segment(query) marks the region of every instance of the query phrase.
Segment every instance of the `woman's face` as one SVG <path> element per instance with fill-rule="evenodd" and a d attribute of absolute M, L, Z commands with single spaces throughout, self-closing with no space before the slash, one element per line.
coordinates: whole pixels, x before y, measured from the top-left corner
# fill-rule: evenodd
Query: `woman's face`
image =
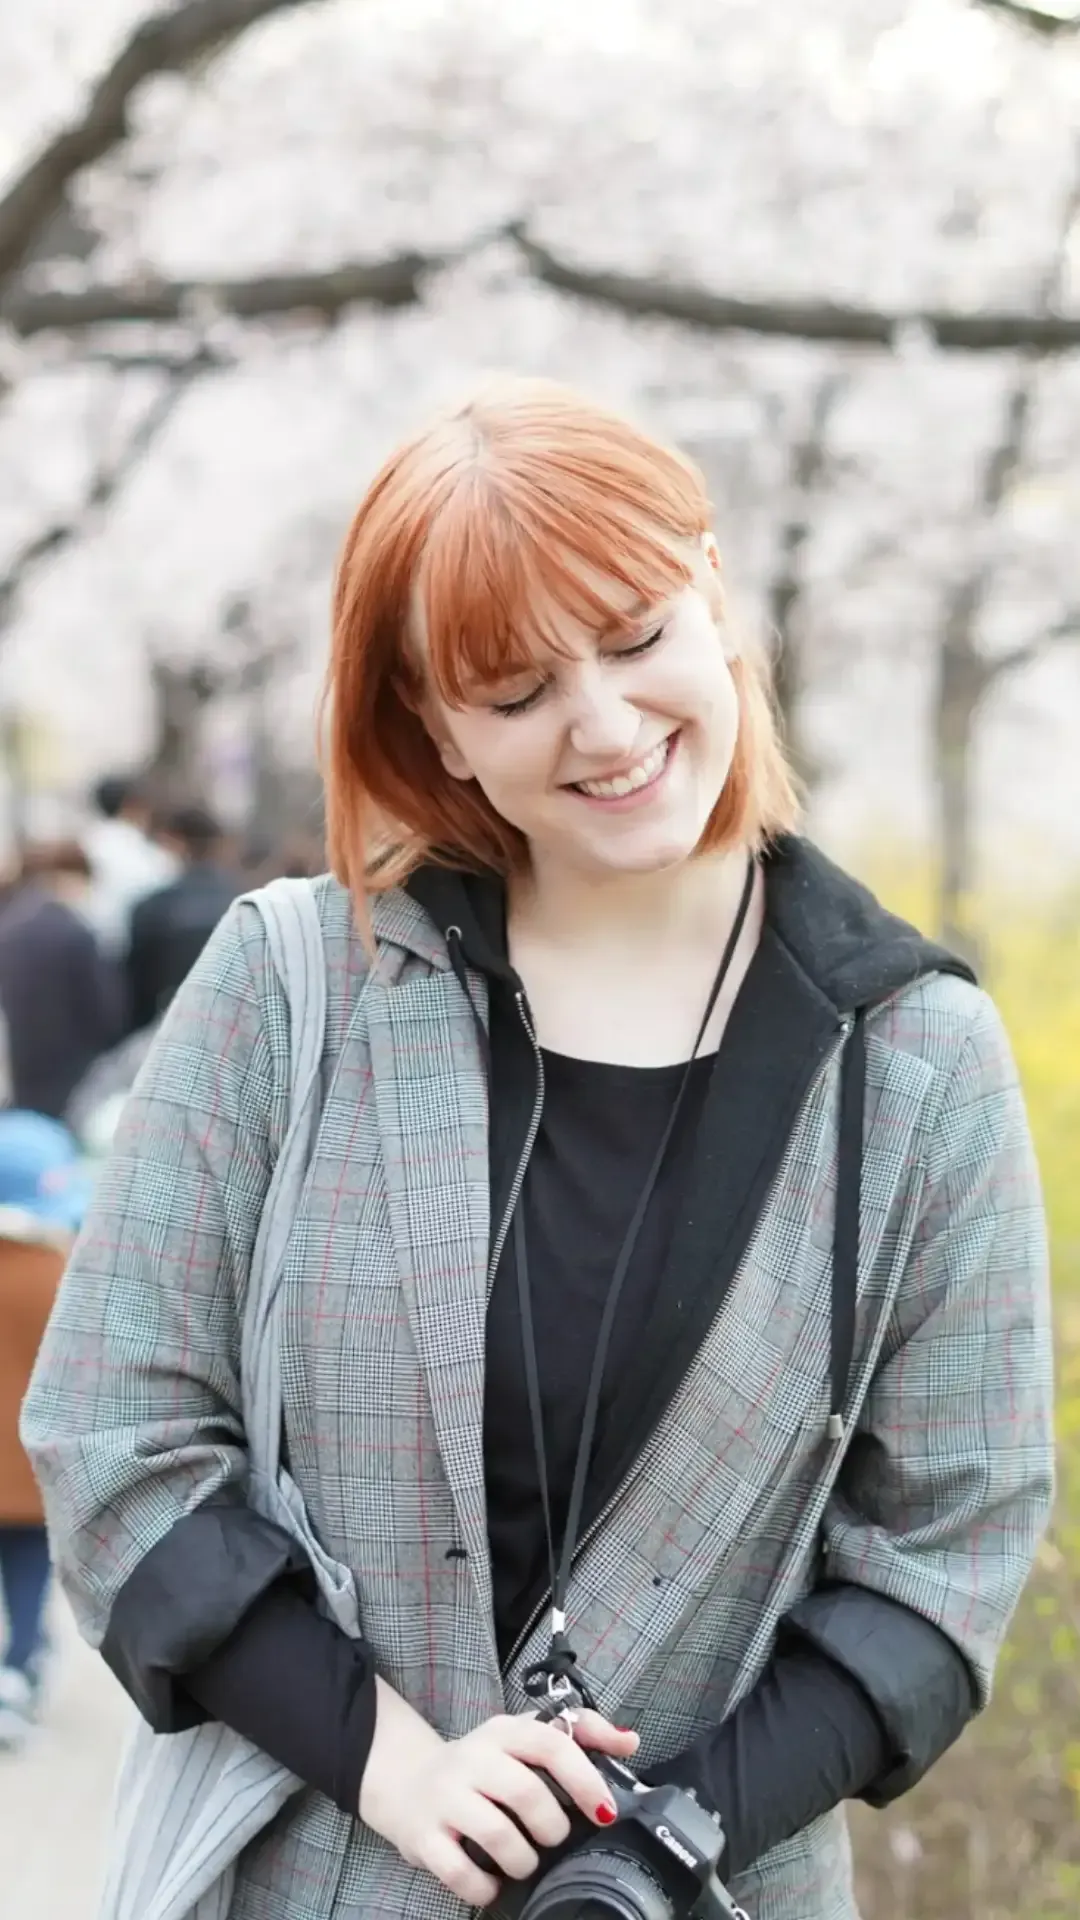
<path fill-rule="evenodd" d="M 558 615 L 558 649 L 540 659 L 535 669 L 483 691 L 464 711 L 433 697 L 428 721 L 447 771 L 455 778 L 476 781 L 495 810 L 529 841 L 534 866 L 568 865 L 598 877 L 663 870 L 692 856 L 730 772 L 738 725 L 738 701 L 718 620 L 716 579 L 704 557 L 693 556 L 693 581 L 663 605 L 644 610 L 628 630 L 604 640 L 566 614 Z"/>

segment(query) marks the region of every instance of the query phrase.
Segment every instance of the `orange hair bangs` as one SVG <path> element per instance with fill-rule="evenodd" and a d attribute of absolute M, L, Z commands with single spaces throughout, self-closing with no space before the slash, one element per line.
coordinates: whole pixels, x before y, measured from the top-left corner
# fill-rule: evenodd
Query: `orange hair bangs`
<path fill-rule="evenodd" d="M 422 718 L 427 679 L 450 705 L 465 705 L 485 686 L 528 668 L 545 649 L 558 648 L 558 615 L 568 615 L 599 632 L 629 628 L 636 613 L 669 597 L 692 577 L 684 552 L 710 527 L 710 506 L 702 478 L 692 464 L 625 421 L 563 388 L 516 380 L 486 391 L 404 444 L 377 474 L 349 529 L 336 576 L 331 653 L 324 695 L 328 841 L 333 870 L 357 897 L 398 884 L 425 859 L 507 875 L 523 867 L 528 853 L 523 837 L 494 811 L 477 785 L 447 775 Z M 731 663 L 740 703 L 740 726 L 732 767 L 702 841 L 702 851 L 742 841 L 757 846 L 796 819 L 794 790 L 776 732 L 763 662 L 744 657 Z"/>

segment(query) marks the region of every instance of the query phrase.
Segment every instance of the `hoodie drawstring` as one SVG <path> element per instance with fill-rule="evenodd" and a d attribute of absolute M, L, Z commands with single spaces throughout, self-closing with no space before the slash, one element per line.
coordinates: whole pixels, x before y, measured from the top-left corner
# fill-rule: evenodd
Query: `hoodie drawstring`
<path fill-rule="evenodd" d="M 829 1441 L 845 1440 L 844 1408 L 855 1341 L 866 1082 L 866 1047 L 865 1010 L 857 1011 L 842 1052 L 832 1273 L 830 1340 L 830 1410 L 827 1428 Z"/>
<path fill-rule="evenodd" d="M 475 1001 L 468 980 L 468 972 L 462 944 L 462 929 L 455 924 L 447 927 L 444 936 L 452 970 L 463 991 L 475 1025 L 486 1077 L 489 1087 L 491 1082 L 491 1053 L 489 1032 Z"/>

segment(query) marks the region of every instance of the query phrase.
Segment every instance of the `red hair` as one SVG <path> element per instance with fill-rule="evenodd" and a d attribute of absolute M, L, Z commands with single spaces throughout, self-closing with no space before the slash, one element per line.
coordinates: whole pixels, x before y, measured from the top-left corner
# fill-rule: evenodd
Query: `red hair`
<path fill-rule="evenodd" d="M 425 673 L 446 702 L 462 706 L 482 685 L 530 666 L 543 646 L 559 645 L 557 633 L 542 631 L 541 606 L 602 628 L 625 624 L 627 598 L 649 605 L 669 597 L 692 578 L 686 554 L 711 524 L 710 506 L 702 477 L 690 461 L 568 389 L 517 379 L 483 392 L 407 441 L 381 468 L 354 516 L 339 563 L 334 592 L 332 645 L 324 696 L 328 845 L 335 874 L 357 897 L 400 883 L 424 859 L 507 875 L 523 866 L 528 852 L 522 835 L 495 812 L 477 785 L 448 775 L 422 719 Z M 757 847 L 794 823 L 797 808 L 792 779 L 777 735 L 764 660 L 745 654 L 732 662 L 741 716 L 732 767 L 700 842 L 703 851 L 741 843 Z"/>

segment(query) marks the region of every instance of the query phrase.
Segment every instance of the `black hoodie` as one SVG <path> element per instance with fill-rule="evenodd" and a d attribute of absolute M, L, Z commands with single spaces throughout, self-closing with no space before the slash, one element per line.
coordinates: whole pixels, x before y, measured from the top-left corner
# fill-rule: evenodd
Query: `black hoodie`
<path fill-rule="evenodd" d="M 968 971 L 893 915 L 806 842 L 791 837 L 768 856 L 763 934 L 702 1091 L 674 1232 L 645 1326 L 610 1401 L 592 1461 L 583 1529 L 602 1508 L 664 1412 L 732 1281 L 782 1157 L 794 1119 L 821 1064 L 843 1034 L 861 1034 L 860 1014 L 927 973 Z M 973 1709 L 966 1662 L 939 1630 L 894 1602 L 860 1588 L 838 1587 L 813 1595 L 797 1609 L 759 1685 L 723 1725 L 659 1771 L 721 1808 L 729 1838 L 726 1872 L 736 1872 L 816 1816 L 856 1793 L 882 1801 L 908 1786 L 957 1736 Z M 368 1652 L 315 1613 L 305 1582 L 291 1578 L 266 1589 L 218 1652 L 184 1682 L 204 1715 L 225 1720 L 353 1811 L 373 1728 L 373 1674 Z M 520 985 L 507 957 L 503 892 L 499 882 L 429 865 L 408 886 L 444 936 L 455 968 L 477 1006 L 480 975 L 490 991 L 494 1045 L 490 1057 L 493 1233 L 504 1217 L 536 1093 L 536 1057 L 514 1004 Z M 838 1200 L 833 1405 L 842 1404 L 854 1266 Z M 542 1577 L 531 1592 L 515 1597 L 513 1620 L 497 1621 L 503 1646 L 514 1640 L 545 1591 Z M 516 1383 L 508 1376 L 504 1391 L 518 1400 L 521 1468 L 527 1472 L 532 1440 Z M 565 1380 L 546 1383 L 551 1394 L 581 1395 L 582 1370 L 569 1365 Z M 493 1562 L 510 1516 L 489 1510 Z M 545 1563 L 539 1498 L 532 1514 L 534 1561 Z M 858 1047 L 848 1045 L 854 1095 L 861 1094 Z M 851 1097 L 852 1141 L 861 1142 L 861 1102 Z M 506 1368 L 489 1367 L 489 1401 Z M 507 1297 L 500 1266 L 492 1299 Z M 512 1416 L 504 1404 L 501 1425 L 504 1445 Z"/>
<path fill-rule="evenodd" d="M 582 1523 L 583 1532 L 607 1503 L 675 1394 L 738 1266 L 782 1158 L 797 1111 L 826 1055 L 863 1012 L 929 972 L 954 972 L 971 979 L 970 970 L 892 914 L 807 842 L 791 836 L 775 847 L 767 862 L 766 914 L 762 937 L 729 1020 L 722 1048 L 690 1088 L 693 1125 L 683 1124 L 653 1209 L 655 1232 L 644 1235 L 619 1310 L 625 1333 L 608 1358 L 608 1416 L 599 1435 Z M 476 1010 L 470 972 L 484 978 L 489 998 L 490 1157 L 492 1234 L 499 1234 L 535 1115 L 538 1085 L 537 1054 L 522 1016 L 528 1002 L 507 954 L 504 889 L 499 881 L 432 865 L 417 871 L 407 886 L 444 936 L 456 972 Z M 488 1452 L 489 1516 L 500 1645 L 505 1656 L 544 1594 L 546 1558 L 538 1519 L 533 1546 L 535 1578 L 525 1593 L 516 1592 L 509 1562 L 524 1560 L 522 1504 L 540 1509 L 531 1435 L 515 1404 L 525 1393 L 511 1238 L 507 1236 L 488 1311 Z M 543 1260 L 532 1293 L 538 1347 L 550 1355 L 545 1402 L 564 1408 L 564 1458 L 548 1465 L 555 1510 L 564 1510 L 599 1313 L 573 1294 L 584 1260 L 575 1236 L 586 1223 L 559 1217 L 559 1202 L 570 1197 L 545 1187 L 531 1210 L 528 1180 L 522 1200 Z M 590 1158 L 580 1183 L 616 1180 L 619 1149 L 627 1162 L 608 1213 L 628 1221 L 647 1160 L 634 1162 L 632 1126 L 605 1152 L 587 1136 L 592 1116 L 617 1136 L 619 1092 L 643 1111 L 647 1131 L 654 1070 L 615 1069 L 558 1061 L 556 1088 L 564 1104 L 552 1124 L 564 1137 L 565 1155 Z M 856 1245 L 838 1246 L 834 1277 L 834 1410 L 843 1406 L 854 1303 Z M 861 1124 L 843 1144 L 838 1236 L 843 1233 L 842 1199 L 857 1216 Z M 848 1075 L 861 1112 L 861 1062 L 849 1048 Z M 611 1079 L 606 1117 L 594 1082 Z M 610 1246 L 607 1273 L 613 1268 L 621 1231 Z M 522 1458 L 507 1460 L 516 1434 Z M 564 1377 L 550 1378 L 552 1360 Z"/>

